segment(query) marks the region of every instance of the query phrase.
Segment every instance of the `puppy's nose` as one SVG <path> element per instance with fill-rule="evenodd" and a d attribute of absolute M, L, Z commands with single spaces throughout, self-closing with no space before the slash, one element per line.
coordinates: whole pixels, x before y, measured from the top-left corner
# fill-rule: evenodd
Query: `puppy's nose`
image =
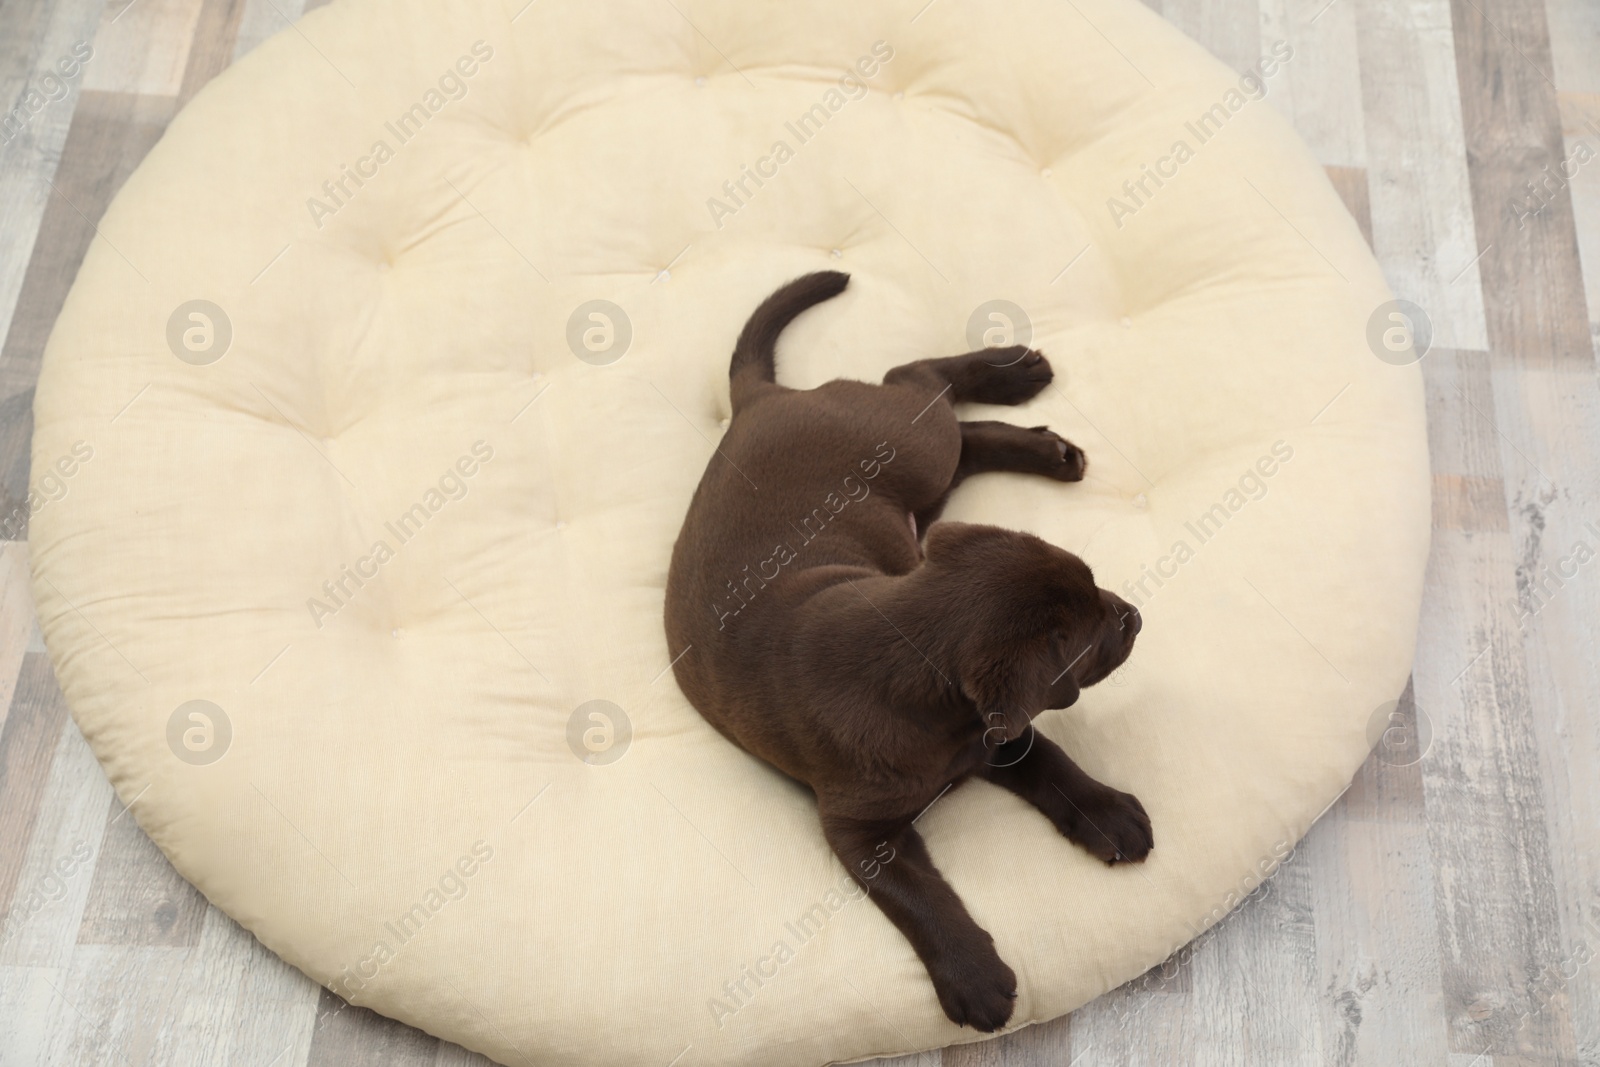
<path fill-rule="evenodd" d="M 1118 629 L 1127 631 L 1130 640 L 1138 634 L 1142 627 L 1142 618 L 1137 608 L 1122 598 L 1102 589 L 1102 598 L 1110 612 L 1114 613 L 1118 621 Z"/>

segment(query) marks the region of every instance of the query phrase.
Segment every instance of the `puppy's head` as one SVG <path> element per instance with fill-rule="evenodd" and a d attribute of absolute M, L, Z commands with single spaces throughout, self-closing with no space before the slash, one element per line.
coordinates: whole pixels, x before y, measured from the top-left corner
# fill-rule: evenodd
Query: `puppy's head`
<path fill-rule="evenodd" d="M 929 529 L 925 546 L 927 578 L 956 627 L 957 685 L 976 706 L 983 722 L 1006 741 L 1020 737 L 1033 717 L 1048 708 L 1066 708 L 1077 700 L 1081 688 L 1100 682 L 1127 660 L 1142 624 L 1138 611 L 1120 597 L 1095 585 L 1091 570 L 1080 558 L 1032 535 L 991 526 L 940 521 Z"/>

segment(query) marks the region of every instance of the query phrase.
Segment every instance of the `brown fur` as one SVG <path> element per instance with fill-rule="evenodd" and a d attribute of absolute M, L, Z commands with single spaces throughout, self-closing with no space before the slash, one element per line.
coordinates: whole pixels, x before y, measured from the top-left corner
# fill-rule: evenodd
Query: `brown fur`
<path fill-rule="evenodd" d="M 1065 836 L 1107 862 L 1143 860 L 1154 844 L 1149 820 L 1137 799 L 1090 778 L 1056 745 L 1032 730 L 1031 719 L 1047 708 L 1065 708 L 1128 658 L 1141 622 L 1133 607 L 1097 585 L 1083 560 L 1032 535 L 989 526 L 934 521 L 955 484 L 985 471 L 1015 471 L 1075 482 L 1084 474 L 1082 451 L 1045 428 L 958 420 L 954 402 L 1021 404 L 1047 386 L 1053 374 L 1045 357 L 1027 348 L 992 349 L 896 367 L 877 385 L 838 379 L 808 391 L 776 384 L 773 352 L 779 332 L 803 310 L 844 290 L 848 275 L 824 271 L 789 282 L 760 305 L 741 334 L 729 371 L 734 416 L 694 496 L 673 554 L 666 594 L 666 627 L 678 682 L 693 705 L 730 740 L 813 789 L 828 843 L 923 960 L 944 1011 L 957 1023 L 992 1032 L 1010 1019 L 1017 979 L 934 865 L 912 822 L 947 788 L 971 776 L 986 778 L 1034 804 Z"/>

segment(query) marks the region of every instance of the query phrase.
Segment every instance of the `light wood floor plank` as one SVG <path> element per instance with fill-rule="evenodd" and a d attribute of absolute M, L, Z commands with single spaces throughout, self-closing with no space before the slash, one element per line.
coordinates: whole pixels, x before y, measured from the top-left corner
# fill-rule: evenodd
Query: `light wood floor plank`
<path fill-rule="evenodd" d="M 198 942 L 187 952 L 176 978 L 175 1011 L 150 1059 L 151 1064 L 217 1067 L 296 1067 L 305 1063 L 311 1046 L 320 987 L 267 950 L 252 935 L 215 908 L 207 908 Z"/>
<path fill-rule="evenodd" d="M 1326 165 L 1324 169 L 1348 210 L 1357 223 L 1370 248 L 1373 244 L 1370 195 L 1368 187 L 1368 177 L 1365 168 Z"/>
<path fill-rule="evenodd" d="M 182 87 L 190 47 L 201 12 L 202 0 L 108 0 L 93 38 L 98 60 L 86 73 L 85 88 L 90 91 L 177 97 Z"/>
<path fill-rule="evenodd" d="M 47 1030 L 38 1065 L 97 1064 L 152 1064 L 169 1062 L 156 1057 L 165 1029 L 151 1025 L 151 1019 L 174 1019 L 180 1016 L 176 979 L 184 964 L 188 949 L 106 947 L 81 948 L 75 952 L 71 966 L 57 970 L 49 980 L 54 996 L 49 1000 Z"/>
<path fill-rule="evenodd" d="M 202 0 L 201 6 L 178 95 L 178 103 L 180 107 L 232 62 L 239 28 L 245 12 L 246 0 Z"/>
<path fill-rule="evenodd" d="M 0 732 L 4 729 L 22 662 L 34 625 L 34 609 L 29 582 L 27 545 L 23 542 L 0 541 Z M 0 425 L 0 435 L 5 431 Z"/>
<path fill-rule="evenodd" d="M 64 1067 L 121 1063 L 155 1067 L 288 1067 L 304 1063 L 310 1046 L 318 987 L 272 955 L 233 922 L 212 909 L 198 946 L 188 949 L 111 946 L 80 946 L 68 968 L 0 967 L 0 1054 L 6 1067 Z"/>
<path fill-rule="evenodd" d="M 1071 1061 L 1073 1053 L 1072 1047 L 1071 1016 L 1030 1026 L 993 1040 L 955 1046 L 945 1049 L 942 1055 L 942 1067 L 1058 1067 Z"/>
<path fill-rule="evenodd" d="M 182 878 L 135 822 L 136 811 L 128 814 L 115 796 L 107 798 L 110 808 L 104 819 L 98 859 L 77 935 L 77 943 L 180 947 L 196 944 L 208 905 L 203 896 Z"/>
<path fill-rule="evenodd" d="M 103 0 L 9 0 L 2 15 L 6 31 L 0 34 L 0 101 L 5 101 L 4 113 L 21 104 L 28 112 L 27 122 L 0 124 L 0 340 L 7 334 L 33 244 L 43 217 L 55 171 L 81 87 L 85 68 L 74 55 L 74 46 L 89 44 Z M 43 80 L 48 71 L 60 78 L 66 95 L 51 102 L 47 91 L 55 84 Z M 28 100 L 30 86 L 42 94 Z"/>
<path fill-rule="evenodd" d="M 1558 95 L 1565 145 L 1565 159 L 1573 172 L 1568 187 L 1571 198 L 1590 325 L 1591 338 L 1600 339 L 1600 92 L 1563 92 Z M 1600 57 L 1600 44 L 1594 50 Z"/>
<path fill-rule="evenodd" d="M 1161 9 L 1166 18 L 1202 44 L 1214 55 L 1233 69 L 1241 71 L 1253 67 L 1261 56 L 1260 24 L 1261 18 L 1257 0 L 1166 0 Z"/>
<path fill-rule="evenodd" d="M 1541 972 L 1565 966 L 1580 941 L 1600 952 L 1600 700 L 1600 669 L 1591 628 L 1600 616 L 1600 565 L 1576 563 L 1583 553 L 1600 553 L 1600 475 L 1592 458 L 1600 454 L 1600 401 L 1593 372 L 1522 368 L 1514 357 L 1496 361 L 1494 384 L 1496 417 L 1509 439 L 1502 444 L 1511 521 L 1510 540 L 1516 565 L 1518 633 L 1524 652 L 1534 740 L 1539 752 L 1561 936 L 1552 953 L 1541 960 Z M 1559 983 L 1565 996 L 1551 1005 L 1552 1025 L 1562 1025 L 1561 1013 L 1570 1006 L 1574 1043 L 1593 1062 L 1600 1062 L 1600 976 L 1592 966 L 1579 969 L 1572 981 Z"/>
<path fill-rule="evenodd" d="M 33 1067 L 45 1065 L 44 1052 L 52 1019 L 52 1005 L 57 995 L 52 987 L 60 985 L 60 971 L 55 969 L 5 966 L 0 965 L 0 1048 L 6 1067 Z"/>
<path fill-rule="evenodd" d="M 39 804 L 49 779 L 62 727 L 68 718 L 65 705 L 47 656 L 26 652 L 4 729 L 0 733 L 0 840 L 9 843 L 0 852 L 0 914 L 9 914 L 26 861 L 26 851 L 39 817 Z"/>
<path fill-rule="evenodd" d="M 1327 1041 L 1324 1062 L 1332 1067 L 1436 1062 L 1446 1039 L 1433 905 L 1432 860 L 1420 799 L 1420 776 L 1373 756 L 1354 787 L 1301 844 L 1308 866 L 1316 872 L 1314 895 L 1319 973 L 1318 1004 Z M 1412 793 L 1411 782 L 1416 783 L 1415 800 L 1391 806 L 1387 799 Z M 1402 749 L 1396 758 L 1411 758 Z"/>
<path fill-rule="evenodd" d="M 1191 1053 L 1195 1067 L 1242 1065 L 1249 1067 L 1319 1067 L 1327 1061 L 1319 1007 L 1321 996 L 1310 865 L 1296 852 L 1229 918 L 1225 936 L 1219 936 L 1195 955 L 1192 1004 L 1200 1037 Z"/>
<path fill-rule="evenodd" d="M 1564 149 L 1559 106 L 1550 76 L 1551 58 L 1543 5 L 1539 0 L 1452 0 L 1464 134 L 1471 161 L 1471 194 L 1479 249 L 1487 249 L 1479 264 L 1485 298 L 1488 347 L 1525 365 L 1594 367 L 1594 353 L 1589 331 L 1570 195 L 1565 186 L 1554 189 L 1536 213 L 1524 188 L 1548 166 L 1560 165 Z"/>
<path fill-rule="evenodd" d="M 1432 727 L 1425 715 L 1420 723 L 1414 697 L 1414 684 L 1409 682 L 1391 716 L 1385 718 L 1375 751 L 1355 774 L 1349 787 L 1329 813 L 1339 812 L 1343 820 L 1396 821 L 1422 826 L 1427 818 L 1423 792 L 1421 762 L 1431 741 Z M 1331 850 L 1325 849 L 1313 855 L 1316 862 L 1343 863 L 1342 859 Z M 1331 832 L 1337 840 L 1347 836 L 1337 822 Z M 1418 931 L 1426 934 L 1432 944 L 1432 931 Z M 1326 872 L 1328 877 L 1339 877 L 1338 872 Z"/>
<path fill-rule="evenodd" d="M 89 244 L 97 239 L 94 227 L 114 194 L 164 130 L 172 115 L 173 101 L 167 98 L 146 98 L 114 93 L 85 92 L 78 103 L 23 281 L 17 308 L 0 354 L 0 401 L 27 394 L 30 398 L 45 343 Z M 31 399 L 11 416 L 30 419 L 23 441 L 31 437 Z M 0 472 L 9 469 L 16 459 L 12 454 L 0 455 Z M 3 438 L 9 444 L 18 435 Z"/>
<path fill-rule="evenodd" d="M 1268 99 L 1288 118 L 1322 164 L 1347 168 L 1367 167 L 1366 133 L 1362 109 L 1362 89 L 1357 30 L 1357 5 L 1345 0 L 1260 0 L 1261 16 L 1260 41 L 1265 55 L 1282 41 L 1293 53 L 1268 82 Z"/>
<path fill-rule="evenodd" d="M 441 1042 L 434 1067 L 495 1067 L 495 1063 L 484 1056 L 447 1042 Z M 938 1053 L 934 1053 L 930 1059 L 921 1065 L 915 1064 L 915 1057 L 909 1057 L 905 1067 L 938 1067 Z M 878 1060 L 871 1063 L 881 1065 L 898 1064 L 899 1061 Z"/>
<path fill-rule="evenodd" d="M 1377 257 L 1396 295 L 1422 306 L 1431 318 L 1435 346 L 1480 349 L 1486 348 L 1483 303 L 1474 263 L 1482 247 L 1476 240 L 1462 129 L 1449 0 L 1420 0 L 1399 5 L 1385 0 L 1338 0 L 1357 7 L 1357 25 L 1374 244 Z"/>
<path fill-rule="evenodd" d="M 1164 1067 L 1176 1063 L 1186 1063 L 1199 1042 L 1198 1012 L 1190 991 L 1168 991 L 1146 985 L 1148 974 L 1104 995 L 1072 1014 L 1073 1055 L 1078 1067 Z M 1203 944 L 1176 953 L 1163 974 L 1187 973 L 1193 966 L 1193 953 L 1207 950 Z M 1225 928 L 1210 936 L 1225 936 Z"/>
<path fill-rule="evenodd" d="M 32 488 L 30 463 L 31 411 L 32 391 L 26 391 L 0 400 L 0 543 L 24 541 L 31 521 L 32 507 L 28 498 Z"/>
<path fill-rule="evenodd" d="M 1538 1054 L 1560 1052 L 1561 1035 L 1548 1016 L 1518 1028 L 1517 1012 L 1536 973 L 1559 952 L 1559 931 L 1541 777 L 1522 645 L 1516 628 L 1514 564 L 1509 536 L 1501 532 L 1436 530 L 1424 594 L 1422 626 L 1431 637 L 1419 646 L 1414 674 L 1416 702 L 1432 723 L 1432 744 L 1421 763 L 1434 875 L 1441 976 L 1450 1051 Z M 1425 360 L 1431 439 L 1446 442 L 1435 453 L 1436 470 L 1462 464 L 1477 476 L 1492 479 L 1502 476 L 1500 437 L 1489 413 L 1495 409 L 1487 356 L 1440 351 Z"/>
<path fill-rule="evenodd" d="M 1251 892 L 1242 903 L 1156 969 L 1072 1013 L 1070 1062 L 1086 1067 L 1165 1067 L 1176 1062 L 1206 1067 L 1216 1064 L 1317 1064 L 1321 1038 L 1306 999 L 1313 994 L 1313 983 L 1300 980 L 1301 992 L 1284 998 L 1277 966 L 1301 967 L 1315 955 L 1306 943 L 1306 897 L 1311 875 L 1308 869 L 1291 875 L 1287 864 Z M 1245 972 L 1239 970 L 1239 958 L 1278 938 L 1271 932 L 1288 925 L 1293 935 L 1267 950 L 1271 963 L 1252 956 Z M 1260 1018 L 1262 1011 L 1273 1012 L 1275 1019 Z"/>
<path fill-rule="evenodd" d="M 363 1008 L 350 1005 L 325 988 L 321 994 L 316 1028 L 307 1062 L 308 1067 L 434 1067 L 439 1054 L 439 1039 Z"/>
<path fill-rule="evenodd" d="M 232 59 L 237 60 L 269 37 L 288 28 L 291 20 L 298 19 L 303 12 L 303 0 L 245 0 Z"/>
<path fill-rule="evenodd" d="M 35 825 L 25 851 L 18 884 L 0 942 L 0 963 L 50 968 L 67 968 L 72 958 L 81 917 L 100 856 L 99 848 L 112 791 L 85 740 L 70 719 L 61 723 L 50 777 L 40 797 Z"/>
<path fill-rule="evenodd" d="M 1492 373 L 1492 410 L 1498 431 L 1515 570 L 1519 642 L 1548 839 L 1555 924 L 1526 987 L 1517 991 L 1522 1033 L 1547 1033 L 1545 1042 L 1523 1041 L 1495 1052 L 1547 1057 L 1600 1059 L 1600 982 L 1591 966 L 1578 969 L 1570 982 L 1558 975 L 1579 942 L 1600 944 L 1600 925 L 1590 921 L 1600 883 L 1600 675 L 1592 633 L 1600 608 L 1598 585 L 1580 572 L 1568 582 L 1558 573 L 1577 544 L 1600 551 L 1600 396 L 1596 389 L 1594 348 L 1570 187 L 1559 183 L 1531 219 L 1513 207 L 1491 215 L 1494 202 L 1515 197 L 1531 169 L 1561 164 L 1566 149 L 1552 41 L 1542 0 L 1456 0 L 1463 111 L 1480 239 L 1496 238 L 1497 246 L 1485 259 L 1485 293 Z"/>
<path fill-rule="evenodd" d="M 1600 4 L 1570 0 L 1546 0 L 1545 9 L 1549 27 L 1553 66 L 1553 79 L 1559 90 L 1600 94 Z"/>
<path fill-rule="evenodd" d="M 1509 524 L 1504 501 L 1505 487 L 1502 479 L 1468 475 L 1435 474 L 1432 479 L 1434 524 L 1437 529 L 1464 530 L 1509 530 Z"/>

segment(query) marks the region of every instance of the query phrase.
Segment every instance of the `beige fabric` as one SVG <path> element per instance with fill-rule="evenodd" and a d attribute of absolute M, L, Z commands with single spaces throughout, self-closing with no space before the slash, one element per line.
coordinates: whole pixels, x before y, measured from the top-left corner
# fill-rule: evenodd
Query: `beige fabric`
<path fill-rule="evenodd" d="M 962 487 L 948 514 L 1028 529 L 1085 555 L 1103 584 L 1143 603 L 1147 623 L 1131 663 L 1069 711 L 1039 721 L 1093 773 L 1143 798 L 1158 846 L 1143 868 L 1105 869 L 1008 794 L 974 782 L 938 801 L 920 823 L 936 859 L 1020 978 L 1015 1024 L 1057 1016 L 1159 962 L 1257 884 L 1341 790 L 1368 752 L 1368 717 L 1405 685 L 1426 552 L 1428 498 L 1420 375 L 1374 357 L 1366 324 L 1389 293 L 1353 222 L 1271 103 L 1134 0 L 899 5 L 547 0 L 339 0 L 261 47 L 195 97 L 107 212 L 47 350 L 37 396 L 34 469 L 72 468 L 32 520 L 35 590 L 47 642 L 75 717 L 139 822 L 186 876 L 279 955 L 354 1000 L 510 1063 L 815 1064 L 973 1039 L 943 1018 L 918 959 L 825 850 L 809 796 L 715 735 L 675 689 L 660 620 L 668 550 L 727 413 L 727 354 L 744 317 L 776 284 L 810 269 L 853 271 L 850 291 L 796 323 L 779 348 L 782 380 L 803 386 L 963 349 L 974 310 L 997 298 L 1023 308 L 1059 379 L 1024 411 L 972 413 L 1052 426 L 1087 448 L 1091 474 L 1080 486 L 993 475 Z M 574 311 L 598 299 L 625 311 L 596 319 Z"/>

